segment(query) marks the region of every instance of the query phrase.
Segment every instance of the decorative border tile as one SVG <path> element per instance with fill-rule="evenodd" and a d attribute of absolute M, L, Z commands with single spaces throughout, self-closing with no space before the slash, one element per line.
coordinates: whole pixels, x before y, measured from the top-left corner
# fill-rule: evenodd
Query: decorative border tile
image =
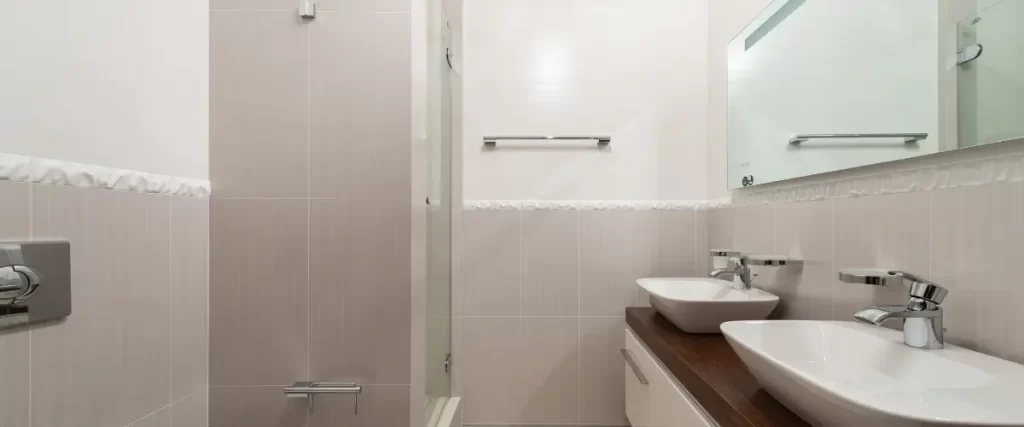
<path fill-rule="evenodd" d="M 0 153 L 0 180 L 4 180 L 37 184 L 57 185 L 172 195 L 205 198 L 211 195 L 211 186 L 209 181 L 93 165 L 11 154 Z"/>
<path fill-rule="evenodd" d="M 742 206 L 793 203 L 829 199 L 863 197 L 867 196 L 935 190 L 949 188 L 977 186 L 1002 182 L 1024 182 L 1024 155 L 1016 154 L 988 157 L 944 164 L 933 165 L 859 176 L 830 179 L 806 184 L 786 185 L 765 188 L 733 191 L 731 201 L 719 201 L 726 206 Z"/>
<path fill-rule="evenodd" d="M 822 179 L 809 183 L 788 184 L 784 183 L 770 184 L 763 188 L 756 187 L 731 191 L 731 196 L 710 200 L 581 200 L 468 200 L 464 201 L 464 210 L 700 210 L 757 205 L 793 203 L 841 198 L 849 198 L 975 186 L 1004 182 L 1024 182 L 1024 154 L 1014 153 L 941 164 L 914 167 L 892 171 L 869 173 L 859 176 Z"/>

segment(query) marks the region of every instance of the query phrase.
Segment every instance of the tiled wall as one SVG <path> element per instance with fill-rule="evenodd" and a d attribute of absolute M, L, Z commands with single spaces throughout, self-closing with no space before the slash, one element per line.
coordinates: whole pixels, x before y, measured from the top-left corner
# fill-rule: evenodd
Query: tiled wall
<path fill-rule="evenodd" d="M 409 1 L 344 2 L 319 0 L 317 18 L 305 22 L 297 17 L 292 0 L 212 0 L 211 7 L 211 175 L 214 196 L 211 230 L 211 425 L 217 427 L 398 426 L 410 423 L 410 250 L 411 22 Z M 310 411 L 305 400 L 284 398 L 282 387 L 301 380 L 348 380 L 365 386 L 356 417 L 351 396 L 321 396 Z"/>
<path fill-rule="evenodd" d="M 466 0 L 463 5 L 465 101 L 463 152 L 464 189 L 466 200 L 621 200 L 660 199 L 705 200 L 706 143 L 708 0 L 496 0 L 480 1 Z M 527 143 L 506 140 L 494 150 L 481 150 L 483 135 L 592 135 L 609 134 L 613 142 L 601 151 L 589 144 Z"/>
<path fill-rule="evenodd" d="M 731 248 L 747 252 L 778 253 L 805 260 L 803 269 L 786 268 L 775 271 L 760 268 L 754 284 L 782 297 L 780 305 L 773 314 L 774 318 L 852 320 L 853 313 L 870 304 L 904 304 L 908 296 L 906 288 L 881 288 L 842 283 L 837 280 L 838 269 L 849 267 L 878 267 L 904 270 L 927 277 L 951 291 L 943 304 L 945 311 L 946 338 L 949 342 L 1024 364 L 1024 341 L 1013 326 L 1024 320 L 1024 316 L 1016 306 L 1024 295 L 1016 284 L 1018 257 L 1024 250 L 1024 222 L 1022 208 L 1024 184 L 1017 182 L 855 198 L 843 198 L 801 203 L 766 205 L 709 211 L 707 236 L 710 246 Z"/>
<path fill-rule="evenodd" d="M 72 313 L 67 319 L 0 332 L 0 427 L 108 427 L 112 426 L 207 427 L 207 274 L 209 199 L 29 184 L 1 181 L 0 196 L 5 208 L 0 213 L 0 234 L 4 239 L 67 240 L 71 242 L 72 284 Z"/>
<path fill-rule="evenodd" d="M 706 268 L 707 258 L 697 250 L 703 247 L 704 213 L 690 210 L 473 210 L 462 212 L 463 279 L 463 289 L 454 288 L 453 323 L 456 393 L 464 397 L 464 425 L 625 425 L 622 362 L 618 351 L 624 339 L 624 307 L 647 302 L 637 293 L 636 278 L 652 276 L 690 276 Z"/>

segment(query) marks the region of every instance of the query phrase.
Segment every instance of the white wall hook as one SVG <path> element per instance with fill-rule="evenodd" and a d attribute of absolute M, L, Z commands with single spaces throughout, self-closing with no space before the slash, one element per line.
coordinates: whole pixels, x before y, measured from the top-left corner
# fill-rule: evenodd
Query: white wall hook
<path fill-rule="evenodd" d="M 311 19 L 315 18 L 316 14 L 316 7 L 315 0 L 300 0 L 299 11 L 299 16 L 305 19 Z"/>

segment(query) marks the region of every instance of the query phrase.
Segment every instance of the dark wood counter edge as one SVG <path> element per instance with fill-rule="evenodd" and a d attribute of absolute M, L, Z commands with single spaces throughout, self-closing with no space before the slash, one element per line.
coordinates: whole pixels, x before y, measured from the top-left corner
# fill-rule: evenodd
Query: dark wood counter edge
<path fill-rule="evenodd" d="M 752 427 L 783 426 L 787 427 L 808 426 L 806 422 L 794 414 L 764 391 L 729 345 L 724 336 L 719 334 L 688 334 L 676 328 L 652 308 L 631 307 L 626 309 L 626 323 L 719 425 L 723 427 Z"/>

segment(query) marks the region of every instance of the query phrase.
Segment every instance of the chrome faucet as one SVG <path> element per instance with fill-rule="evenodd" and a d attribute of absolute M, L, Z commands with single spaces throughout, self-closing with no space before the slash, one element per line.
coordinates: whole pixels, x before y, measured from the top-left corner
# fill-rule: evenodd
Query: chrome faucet
<path fill-rule="evenodd" d="M 750 266 L 765 266 L 770 267 L 799 266 L 803 263 L 798 260 L 792 260 L 785 256 L 765 255 L 755 255 L 751 256 L 745 255 L 739 252 L 728 250 L 712 250 L 710 254 L 712 258 L 717 257 L 728 257 L 730 267 L 715 269 L 710 272 L 710 276 L 716 278 L 723 275 L 730 275 L 734 277 L 739 277 L 739 281 L 734 281 L 734 288 L 738 290 L 748 290 L 752 288 L 752 279 L 758 275 L 751 273 Z"/>
<path fill-rule="evenodd" d="M 903 319 L 904 344 L 912 347 L 926 349 L 940 349 L 944 347 L 943 309 L 940 305 L 948 294 L 946 289 L 916 275 L 898 271 L 856 269 L 858 270 L 841 270 L 839 274 L 840 281 L 847 283 L 865 284 L 878 286 L 909 285 L 909 300 L 907 305 L 875 306 L 868 307 L 855 313 L 854 318 L 862 322 L 879 326 L 888 319 Z"/>
<path fill-rule="evenodd" d="M 749 258 L 741 254 L 729 258 L 729 268 L 724 268 L 714 269 L 710 272 L 710 276 L 716 278 L 724 274 L 730 274 L 740 278 L 739 282 L 733 281 L 735 288 L 740 290 L 747 289 L 751 289 L 752 285 L 752 274 L 748 262 Z"/>

